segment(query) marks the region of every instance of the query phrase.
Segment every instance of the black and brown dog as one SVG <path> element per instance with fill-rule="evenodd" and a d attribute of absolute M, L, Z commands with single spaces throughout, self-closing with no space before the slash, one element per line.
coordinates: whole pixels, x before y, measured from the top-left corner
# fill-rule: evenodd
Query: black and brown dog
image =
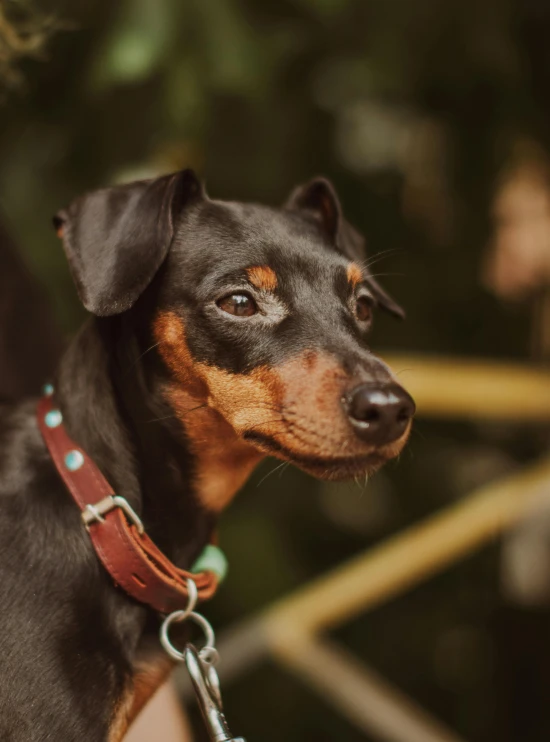
<path fill-rule="evenodd" d="M 116 491 L 139 512 L 150 535 L 173 561 L 187 568 L 208 541 L 219 514 L 266 453 L 291 462 L 320 478 L 345 478 L 372 471 L 401 451 L 409 432 L 415 405 L 382 361 L 371 353 L 365 343 L 376 304 L 397 315 L 403 314 L 364 267 L 363 240 L 344 219 L 334 189 L 322 178 L 297 189 L 282 209 L 210 199 L 191 170 L 169 176 L 99 191 L 78 199 L 56 218 L 80 297 L 93 316 L 67 350 L 56 379 L 56 398 L 69 433 L 97 464 Z M 0 738 L 6 742 L 76 741 L 103 742 L 122 739 L 129 721 L 169 673 L 170 663 L 157 641 L 158 617 L 117 589 L 96 558 L 76 507 L 56 472 L 36 424 L 36 400 L 0 410 Z"/>

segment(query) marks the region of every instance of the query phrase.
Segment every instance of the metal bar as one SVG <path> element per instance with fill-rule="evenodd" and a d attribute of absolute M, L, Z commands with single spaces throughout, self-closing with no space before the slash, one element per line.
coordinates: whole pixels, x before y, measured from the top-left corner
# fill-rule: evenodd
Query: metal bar
<path fill-rule="evenodd" d="M 310 687 L 314 689 L 339 712 L 360 730 L 385 742 L 463 742 L 459 736 L 429 714 L 417 704 L 341 647 L 328 641 L 305 636 L 298 645 L 294 645 L 290 651 L 278 653 L 277 657 L 285 667 L 303 680 Z"/>
<path fill-rule="evenodd" d="M 534 464 L 518 473 L 478 489 L 458 503 L 395 536 L 374 549 L 369 550 L 280 600 L 257 616 L 225 631 L 221 636 L 218 647 L 223 660 L 218 668 L 222 682 L 227 682 L 258 663 L 269 653 L 287 652 L 288 647 L 295 647 L 304 637 L 340 624 L 406 590 L 447 567 L 496 537 L 514 523 L 543 504 L 550 495 L 550 457 Z M 186 685 L 182 679 L 182 691 Z"/>
<path fill-rule="evenodd" d="M 420 415 L 448 418 L 542 422 L 550 420 L 550 374 L 547 368 L 513 363 L 497 363 L 470 359 L 414 356 L 386 354 L 384 359 L 415 399 Z"/>
<path fill-rule="evenodd" d="M 262 618 L 273 646 L 285 641 L 297 626 L 301 632 L 315 633 L 340 624 L 357 614 L 367 610 L 438 572 L 498 535 L 550 495 L 550 458 L 546 458 L 506 478 L 482 487 L 456 504 L 420 523 L 403 531 L 379 546 L 360 555 L 277 603 Z"/>

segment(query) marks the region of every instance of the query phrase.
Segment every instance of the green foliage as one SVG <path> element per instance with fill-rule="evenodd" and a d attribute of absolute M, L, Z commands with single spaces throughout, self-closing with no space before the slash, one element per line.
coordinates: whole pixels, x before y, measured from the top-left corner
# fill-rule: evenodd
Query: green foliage
<path fill-rule="evenodd" d="M 22 80 L 17 66 L 24 57 L 38 57 L 43 51 L 44 45 L 50 34 L 53 26 L 52 19 L 39 12 L 30 0 L 0 0 L 0 96 L 4 89 L 17 86 Z"/>
<path fill-rule="evenodd" d="M 91 83 L 96 90 L 118 85 L 140 82 L 148 78 L 161 66 L 174 39 L 176 27 L 171 21 L 172 0 L 122 0 L 118 5 L 115 19 L 98 49 L 91 68 Z"/>

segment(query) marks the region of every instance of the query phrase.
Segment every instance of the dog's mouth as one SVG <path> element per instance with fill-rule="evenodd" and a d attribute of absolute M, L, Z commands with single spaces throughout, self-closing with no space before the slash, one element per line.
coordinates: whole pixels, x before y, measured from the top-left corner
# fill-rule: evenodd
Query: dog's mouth
<path fill-rule="evenodd" d="M 356 476 L 373 473 L 391 458 L 397 454 L 392 446 L 386 446 L 368 453 L 359 454 L 352 456 L 325 456 L 299 453 L 270 436 L 256 431 L 248 431 L 243 434 L 243 438 L 263 452 L 294 464 L 303 470 L 318 478 L 332 480 L 346 479 Z"/>

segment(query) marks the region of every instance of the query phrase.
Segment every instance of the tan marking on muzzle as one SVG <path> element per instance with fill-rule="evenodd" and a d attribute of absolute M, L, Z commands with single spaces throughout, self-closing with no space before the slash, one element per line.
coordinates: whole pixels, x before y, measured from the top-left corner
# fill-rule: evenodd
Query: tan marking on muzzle
<path fill-rule="evenodd" d="M 275 454 L 284 459 L 316 457 L 325 461 L 363 457 L 374 453 L 386 459 L 397 455 L 406 441 L 407 433 L 396 442 L 379 448 L 365 444 L 354 433 L 343 408 L 342 397 L 358 381 L 345 373 L 336 357 L 324 352 L 309 350 L 273 368 L 260 366 L 245 374 L 236 374 L 192 359 L 185 337 L 185 329 L 181 319 L 172 312 L 158 315 L 155 325 L 155 332 L 161 354 L 177 383 L 170 386 L 167 395 L 189 438 L 191 448 L 197 460 L 197 475 L 200 499 L 206 507 L 217 510 L 225 506 L 238 488 L 242 485 L 262 456 L 257 447 L 263 447 L 262 443 L 250 444 L 242 439 L 245 433 L 255 432 L 272 439 L 290 452 L 290 456 Z"/>

